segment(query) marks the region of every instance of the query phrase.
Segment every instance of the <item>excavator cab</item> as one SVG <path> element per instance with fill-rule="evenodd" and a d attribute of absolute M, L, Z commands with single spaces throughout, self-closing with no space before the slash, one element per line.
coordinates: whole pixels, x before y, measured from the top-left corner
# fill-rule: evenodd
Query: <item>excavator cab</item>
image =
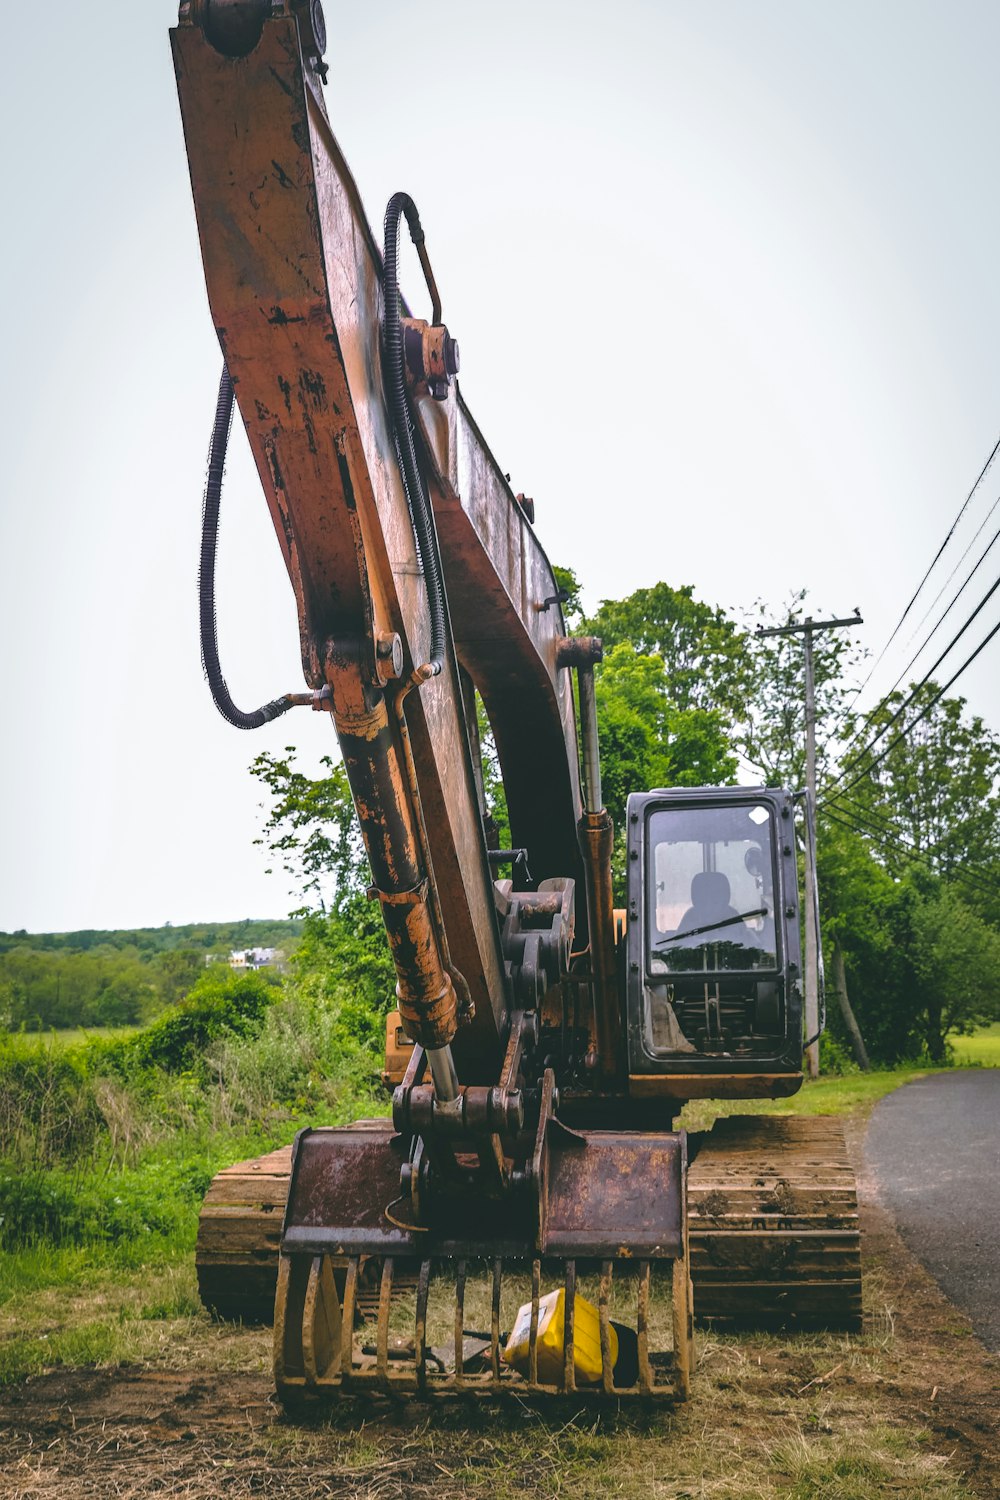
<path fill-rule="evenodd" d="M 625 941 L 630 1084 L 634 1093 L 690 1098 L 721 1088 L 731 1096 L 760 1091 L 763 1077 L 774 1095 L 792 1094 L 801 1084 L 802 989 L 793 800 L 789 792 L 759 788 L 702 788 L 654 791 L 629 798 L 628 918 Z"/>

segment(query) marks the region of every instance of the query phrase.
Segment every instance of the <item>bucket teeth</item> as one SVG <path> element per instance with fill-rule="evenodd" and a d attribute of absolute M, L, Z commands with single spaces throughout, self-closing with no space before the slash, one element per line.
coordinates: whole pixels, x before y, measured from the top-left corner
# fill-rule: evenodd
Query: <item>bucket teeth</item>
<path fill-rule="evenodd" d="M 628 1397 L 673 1401 L 687 1397 L 692 1357 L 690 1284 L 685 1261 L 674 1261 L 672 1278 L 654 1281 L 651 1261 L 487 1261 L 309 1256 L 281 1254 L 275 1314 L 275 1370 L 278 1394 L 287 1402 L 365 1392 L 415 1397 L 525 1395 L 619 1400 Z M 671 1336 L 665 1351 L 651 1352 L 654 1324 L 662 1323 L 672 1301 Z M 612 1318 L 616 1297 L 622 1324 Z"/>

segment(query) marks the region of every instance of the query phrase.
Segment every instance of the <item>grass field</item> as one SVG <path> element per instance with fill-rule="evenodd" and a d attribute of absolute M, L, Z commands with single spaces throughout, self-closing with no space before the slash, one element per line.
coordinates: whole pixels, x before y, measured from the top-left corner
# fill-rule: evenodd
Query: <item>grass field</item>
<path fill-rule="evenodd" d="M 968 1036 L 953 1035 L 948 1039 L 957 1064 L 961 1066 L 980 1067 L 1000 1067 L 1000 1023 L 995 1023 Z"/>
<path fill-rule="evenodd" d="M 68 1048 L 80 1045 L 92 1039 L 125 1037 L 136 1033 L 141 1028 L 134 1026 L 109 1027 L 101 1026 L 52 1029 L 46 1031 L 22 1033 L 27 1042 L 35 1042 L 58 1049 Z"/>

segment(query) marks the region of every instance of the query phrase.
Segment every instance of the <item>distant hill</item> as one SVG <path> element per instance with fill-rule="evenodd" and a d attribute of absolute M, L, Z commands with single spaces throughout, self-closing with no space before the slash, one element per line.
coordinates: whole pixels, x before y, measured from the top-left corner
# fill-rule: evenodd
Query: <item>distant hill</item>
<path fill-rule="evenodd" d="M 224 960 L 231 950 L 274 947 L 289 955 L 296 947 L 303 924 L 297 920 L 246 920 L 234 922 L 190 924 L 137 929 L 90 930 L 62 933 L 0 932 L 0 1031 L 136 1024 L 146 1021 L 185 994 L 212 959 Z"/>
<path fill-rule="evenodd" d="M 248 947 L 280 946 L 297 938 L 302 930 L 301 920 L 245 919 L 237 922 L 174 925 L 169 923 L 155 928 L 100 930 L 90 929 L 58 933 L 0 932 L 0 955 L 20 946 L 43 951 L 70 951 L 85 952 L 101 947 L 123 950 L 133 948 L 143 955 L 188 948 L 219 952 Z"/>

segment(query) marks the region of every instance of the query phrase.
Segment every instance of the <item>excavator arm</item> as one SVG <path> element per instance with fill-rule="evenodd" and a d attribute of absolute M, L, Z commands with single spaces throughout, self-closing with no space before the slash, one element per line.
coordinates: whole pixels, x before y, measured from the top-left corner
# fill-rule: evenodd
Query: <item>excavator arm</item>
<path fill-rule="evenodd" d="M 402 320 L 406 410 L 401 421 L 387 386 L 384 267 L 358 192 L 330 126 L 322 90 L 318 6 L 207 0 L 186 6 L 171 37 L 210 306 L 296 600 L 305 680 L 333 715 L 397 969 L 400 1007 L 407 1030 L 435 1059 L 451 1046 L 464 1082 L 494 1083 L 505 1044 L 510 1003 L 476 773 L 474 684 L 495 727 L 515 844 L 528 848 L 534 880 L 582 876 L 578 829 L 582 811 L 570 671 L 561 663 L 565 633 L 552 567 L 457 390 L 457 350 L 440 321 Z M 417 496 L 399 459 L 407 416 L 412 422 L 417 464 L 433 513 L 421 546 Z M 434 607 L 444 610 L 444 647 L 430 675 Z"/>

